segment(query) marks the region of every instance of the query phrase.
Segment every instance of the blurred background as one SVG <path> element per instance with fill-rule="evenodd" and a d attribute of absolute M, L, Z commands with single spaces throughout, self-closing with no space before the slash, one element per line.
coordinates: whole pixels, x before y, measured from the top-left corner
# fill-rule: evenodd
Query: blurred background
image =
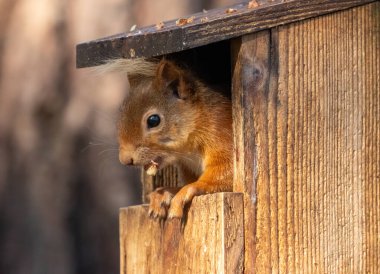
<path fill-rule="evenodd" d="M 133 0 L 0 0 L 0 274 L 43 273 L 67 274 L 76 273 L 119 273 L 118 208 L 140 203 L 141 192 L 138 172 L 119 165 L 115 125 L 119 107 L 127 90 L 126 77 L 114 75 L 98 75 L 91 69 L 75 69 L 75 44 L 127 31 L 134 25 L 143 26 L 187 15 L 192 13 L 242 1 L 222 0 Z"/>

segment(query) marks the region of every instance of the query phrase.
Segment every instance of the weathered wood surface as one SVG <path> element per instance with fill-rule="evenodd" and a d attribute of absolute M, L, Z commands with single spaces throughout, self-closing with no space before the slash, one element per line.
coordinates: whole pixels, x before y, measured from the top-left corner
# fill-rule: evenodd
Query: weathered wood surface
<path fill-rule="evenodd" d="M 219 193 L 196 197 L 193 201 L 184 224 L 178 219 L 169 220 L 165 222 L 154 220 L 148 217 L 148 207 L 144 205 L 120 209 L 120 230 L 121 274 L 144 273 L 243 273 L 244 250 L 243 229 L 243 208 L 242 193 Z"/>
<path fill-rule="evenodd" d="M 149 57 L 167 54 L 197 47 L 261 30 L 340 10 L 372 2 L 375 0 L 316 0 L 312 1 L 298 0 L 257 0 L 253 8 L 249 8 L 248 1 L 228 8 L 221 8 L 191 15 L 185 18 L 192 18 L 189 23 L 181 26 L 176 25 L 176 20 L 165 22 L 161 30 L 154 26 L 139 28 L 131 32 L 124 33 L 77 45 L 77 68 L 99 65 L 111 59 L 122 58 Z"/>
<path fill-rule="evenodd" d="M 380 40 L 380 1 L 365 6 L 288 25 L 243 37 L 234 42 L 233 102 L 236 151 L 235 160 L 235 191 L 244 191 L 245 213 L 245 273 L 378 273 L 380 266 Z"/>
<path fill-rule="evenodd" d="M 260 247 L 256 240 L 260 232 L 270 228 L 269 223 L 261 223 L 260 218 L 261 210 L 268 210 L 268 208 L 258 207 L 256 203 L 259 195 L 268 195 L 269 191 L 269 187 L 257 191 L 258 183 L 266 180 L 257 180 L 257 165 L 268 171 L 267 165 L 268 161 L 263 158 L 263 154 L 258 160 L 258 155 L 257 146 L 261 145 L 258 132 L 262 133 L 264 137 L 266 130 L 263 120 L 258 126 L 257 121 L 261 120 L 260 113 L 264 112 L 265 104 L 257 104 L 262 101 L 261 97 L 268 93 L 270 44 L 270 31 L 268 30 L 243 37 L 233 42 L 232 47 L 232 62 L 235 66 L 232 83 L 233 116 L 234 124 L 235 148 L 234 181 L 234 191 L 244 193 L 244 212 L 245 240 L 245 266 L 246 272 L 253 270 L 257 262 L 256 257 L 260 248 L 260 254 L 269 254 L 268 250 L 266 251 Z M 260 200 L 266 197 L 260 197 Z"/>

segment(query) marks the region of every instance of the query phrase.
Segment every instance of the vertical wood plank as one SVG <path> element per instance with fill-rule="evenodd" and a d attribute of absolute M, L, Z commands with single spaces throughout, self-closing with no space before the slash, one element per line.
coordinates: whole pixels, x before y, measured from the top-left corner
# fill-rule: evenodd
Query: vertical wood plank
<path fill-rule="evenodd" d="M 380 266 L 380 214 L 380 83 L 380 2 L 363 6 L 245 36 L 232 43 L 233 82 L 232 91 L 235 141 L 234 190 L 244 192 L 245 273 L 376 273 Z"/>
<path fill-rule="evenodd" d="M 279 96 L 279 106 L 287 105 L 288 109 L 285 122 L 288 128 L 288 150 L 287 171 L 294 180 L 285 182 L 294 192 L 294 203 L 288 200 L 286 208 L 288 232 L 288 254 L 280 253 L 280 262 L 282 256 L 290 258 L 284 269 L 309 271 L 356 273 L 365 271 L 374 272 L 378 267 L 379 257 L 378 232 L 379 216 L 375 209 L 379 208 L 378 200 L 380 180 L 377 174 L 380 163 L 378 159 L 380 140 L 378 121 L 380 120 L 379 79 L 380 72 L 378 68 L 380 63 L 379 38 L 379 2 L 369 5 L 278 28 L 279 44 L 279 93 L 288 92 L 288 99 Z M 373 211 L 372 220 L 366 220 L 367 211 Z M 279 220 L 284 217 L 279 212 Z M 278 118 L 278 127 L 282 126 Z M 293 222 L 291 216 L 295 212 Z M 277 155 L 278 162 L 281 155 Z"/>
<path fill-rule="evenodd" d="M 195 197 L 184 224 L 178 219 L 162 222 L 148 218 L 148 206 L 137 206 L 120 209 L 120 230 L 121 274 L 148 273 L 243 273 L 244 253 L 243 222 L 243 201 L 241 193 L 219 193 Z"/>
<path fill-rule="evenodd" d="M 232 65 L 234 63 L 232 85 L 232 99 L 233 111 L 235 152 L 234 175 L 234 191 L 244 192 L 245 264 L 245 273 L 252 273 L 254 268 L 265 273 L 270 273 L 270 232 L 269 213 L 270 192 L 268 183 L 269 171 L 268 151 L 258 150 L 261 145 L 266 146 L 267 140 L 268 125 L 262 119 L 266 117 L 268 111 L 267 105 L 263 103 L 268 95 L 269 81 L 270 31 L 264 31 L 241 37 L 232 43 Z"/>

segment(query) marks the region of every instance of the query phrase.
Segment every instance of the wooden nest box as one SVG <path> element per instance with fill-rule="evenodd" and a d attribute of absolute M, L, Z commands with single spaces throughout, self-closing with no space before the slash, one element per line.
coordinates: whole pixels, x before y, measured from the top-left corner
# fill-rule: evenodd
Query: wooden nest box
<path fill-rule="evenodd" d="M 189 16 L 186 24 L 176 25 L 176 20 L 77 45 L 77 67 L 96 66 L 109 59 L 163 56 L 186 61 L 210 82 L 219 82 L 230 87 L 233 108 L 234 160 L 234 193 L 221 193 L 196 197 L 190 206 L 185 224 L 178 220 L 162 222 L 151 220 L 144 205 L 120 209 L 121 273 L 371 273 L 378 273 L 380 266 L 380 2 L 371 0 L 325 0 L 303 1 L 257 0 Z M 149 193 L 154 187 L 176 184 L 176 170 L 168 168 L 154 178 L 144 177 L 144 193 Z"/>

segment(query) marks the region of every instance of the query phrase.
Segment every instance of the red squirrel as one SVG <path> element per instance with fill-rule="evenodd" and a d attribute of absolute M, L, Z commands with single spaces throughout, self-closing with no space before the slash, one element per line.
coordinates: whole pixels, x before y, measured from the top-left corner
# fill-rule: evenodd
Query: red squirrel
<path fill-rule="evenodd" d="M 180 173 L 180 177 L 184 184 L 183 188 L 160 188 L 150 193 L 149 215 L 156 218 L 182 218 L 184 207 L 189 202 L 197 195 L 226 191 L 232 191 L 233 167 L 233 146 L 231 101 L 206 85 L 191 72 L 166 59 L 158 61 L 135 60 L 125 61 L 120 61 L 117 67 L 126 70 L 130 84 L 130 91 L 122 105 L 118 125 L 119 157 L 121 164 L 142 166 L 148 173 L 152 174 L 168 165 L 176 165 Z"/>

